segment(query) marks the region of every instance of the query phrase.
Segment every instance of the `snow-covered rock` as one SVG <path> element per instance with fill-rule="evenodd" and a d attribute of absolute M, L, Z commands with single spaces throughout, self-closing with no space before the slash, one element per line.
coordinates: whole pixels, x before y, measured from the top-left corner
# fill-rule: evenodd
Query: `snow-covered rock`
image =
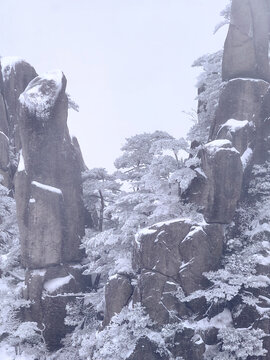
<path fill-rule="evenodd" d="M 196 223 L 190 219 L 177 219 L 170 221 L 156 224 L 148 228 L 141 230 L 136 239 L 136 244 L 133 259 L 133 265 L 136 272 L 140 274 L 137 286 L 135 288 L 133 298 L 133 302 L 141 302 L 146 309 L 151 318 L 160 325 L 174 321 L 177 317 L 183 317 L 189 314 L 190 310 L 180 300 L 184 298 L 185 294 L 189 294 L 203 286 L 203 273 L 217 268 L 222 254 L 224 234 L 222 225 L 201 223 Z M 173 316 L 177 316 L 174 320 Z"/>
<path fill-rule="evenodd" d="M 56 102 L 61 91 L 65 86 L 66 81 L 63 73 L 59 70 L 55 70 L 44 74 L 33 79 L 28 85 L 24 92 L 20 95 L 19 100 L 22 105 L 27 108 L 30 114 L 32 114 L 38 119 L 43 120 L 49 118 L 50 115 L 55 103 Z"/>
<path fill-rule="evenodd" d="M 194 179 L 187 191 L 182 195 L 186 200 L 193 202 L 199 206 L 204 215 L 207 222 L 212 223 L 222 223 L 220 224 L 230 223 L 234 215 L 237 203 L 240 198 L 243 174 L 243 167 L 239 152 L 233 147 L 231 142 L 227 139 L 217 139 L 208 143 L 200 150 L 198 155 L 201 160 L 201 167 L 205 176 L 201 176 Z"/>

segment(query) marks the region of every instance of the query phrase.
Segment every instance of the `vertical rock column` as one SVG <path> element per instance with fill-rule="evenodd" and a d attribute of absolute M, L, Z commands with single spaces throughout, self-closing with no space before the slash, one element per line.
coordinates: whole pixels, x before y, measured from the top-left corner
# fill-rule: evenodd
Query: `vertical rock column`
<path fill-rule="evenodd" d="M 269 15 L 270 5 L 268 0 L 233 0 L 232 2 L 230 26 L 224 47 L 224 52 L 222 68 L 222 76 L 223 80 L 228 80 L 240 77 L 248 77 L 270 81 L 268 54 L 269 32 Z"/>
<path fill-rule="evenodd" d="M 65 93 L 66 79 L 61 71 L 56 71 L 34 78 L 20 96 L 20 112 L 19 131 L 21 146 L 19 164 L 15 178 L 15 195 L 21 243 L 21 259 L 23 266 L 27 269 L 26 284 L 26 298 L 32 300 L 32 305 L 26 315 L 26 320 L 37 321 L 40 327 L 44 329 L 44 336 L 50 349 L 56 349 L 67 330 L 64 322 L 66 302 L 73 298 L 76 292 L 83 290 L 83 286 L 78 264 L 82 256 L 80 245 L 81 238 L 84 234 L 83 213 L 80 167 L 76 151 L 72 144 L 67 127 L 68 100 Z"/>
<path fill-rule="evenodd" d="M 224 81 L 230 80 L 226 83 L 220 96 L 219 103 L 216 113 L 215 119 L 210 130 L 210 140 L 221 139 L 227 139 L 232 141 L 233 145 L 240 153 L 244 168 L 255 163 L 260 164 L 268 159 L 268 150 L 270 150 L 269 129 L 269 87 L 270 78 L 269 57 L 268 53 L 269 47 L 270 12 L 270 4 L 268 0 L 232 0 L 231 21 L 227 37 L 225 41 L 222 68 L 222 77 Z"/>
<path fill-rule="evenodd" d="M 19 115 L 19 109 L 20 105 L 19 100 L 19 96 L 25 89 L 31 80 L 37 76 L 35 69 L 29 64 L 23 60 L 16 57 L 4 57 L 0 59 L 0 125 L 0 145 L 1 149 L 0 154 L 0 173 L 3 177 L 3 185 L 10 189 L 13 189 L 13 178 L 16 170 L 17 164 L 18 153 L 21 147 L 20 142 L 20 138 L 18 129 Z"/>

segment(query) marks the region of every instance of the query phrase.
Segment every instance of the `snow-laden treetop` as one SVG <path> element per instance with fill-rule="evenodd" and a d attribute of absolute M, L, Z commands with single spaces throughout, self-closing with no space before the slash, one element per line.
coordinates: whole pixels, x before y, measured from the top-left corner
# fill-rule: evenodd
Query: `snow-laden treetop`
<path fill-rule="evenodd" d="M 50 115 L 50 111 L 56 100 L 63 86 L 63 81 L 64 75 L 61 70 L 55 70 L 46 73 L 33 79 L 19 98 L 20 103 L 27 108 L 30 113 L 34 113 L 37 117 L 45 119 Z"/>
<path fill-rule="evenodd" d="M 9 77 L 13 68 L 14 72 L 15 71 L 15 67 L 18 63 L 25 62 L 25 60 L 16 56 L 9 56 L 5 57 L 1 57 L 1 64 L 3 80 L 7 80 Z"/>

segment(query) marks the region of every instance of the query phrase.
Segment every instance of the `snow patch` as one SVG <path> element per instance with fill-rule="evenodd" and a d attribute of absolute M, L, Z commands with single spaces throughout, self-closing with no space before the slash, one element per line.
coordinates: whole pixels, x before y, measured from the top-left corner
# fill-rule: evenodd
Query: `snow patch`
<path fill-rule="evenodd" d="M 121 275 L 119 274 L 115 274 L 109 277 L 109 281 L 115 279 L 116 279 Z"/>
<path fill-rule="evenodd" d="M 262 79 L 246 78 L 242 78 L 238 77 L 240 78 L 235 78 L 228 81 L 230 82 L 236 80 L 250 81 L 255 82 L 263 82 L 267 84 L 268 86 L 269 84 L 269 83 Z"/>
<path fill-rule="evenodd" d="M 73 277 L 72 275 L 70 275 L 63 277 L 55 278 L 51 280 L 46 281 L 43 286 L 44 286 L 44 288 L 47 292 L 52 293 L 63 286 L 69 283 Z"/>
<path fill-rule="evenodd" d="M 29 203 L 35 203 L 37 201 L 33 198 L 30 198 L 29 201 Z"/>
<path fill-rule="evenodd" d="M 140 244 L 140 240 L 142 236 L 147 235 L 153 234 L 157 232 L 157 230 L 152 229 L 148 228 L 145 228 L 141 229 L 137 234 L 136 232 L 135 238 L 135 242 L 138 244 Z"/>
<path fill-rule="evenodd" d="M 33 270 L 32 273 L 33 276 L 41 276 L 41 277 L 45 276 L 46 272 L 46 270 L 44 269 L 35 269 L 37 270 Z"/>
<path fill-rule="evenodd" d="M 192 223 L 191 219 L 187 218 L 175 218 L 177 219 L 173 219 L 166 221 L 160 222 L 153 225 L 151 226 L 153 227 L 157 227 L 157 228 L 161 227 L 165 225 L 168 226 L 168 225 L 180 222 L 184 222 L 190 224 Z"/>
<path fill-rule="evenodd" d="M 190 231 L 183 240 L 182 243 L 191 239 L 193 239 L 191 238 L 195 235 L 194 234 L 201 231 L 206 234 L 203 228 L 204 227 L 197 225 L 199 226 L 193 226 Z"/>
<path fill-rule="evenodd" d="M 41 189 L 62 195 L 62 191 L 58 188 L 43 184 L 36 181 L 32 181 L 31 184 Z"/>
<path fill-rule="evenodd" d="M 203 170 L 199 167 L 198 167 L 193 170 L 196 172 L 206 179 L 207 179 L 207 177 Z"/>
<path fill-rule="evenodd" d="M 246 120 L 241 121 L 241 120 L 230 119 L 225 123 L 223 124 L 218 132 L 218 133 L 225 127 L 231 132 L 235 132 L 245 127 L 250 123 L 248 122 L 250 121 Z"/>
<path fill-rule="evenodd" d="M 40 118 L 47 119 L 50 115 L 50 111 L 56 100 L 62 88 L 62 84 L 63 74 L 61 70 L 56 70 L 44 74 L 33 79 L 28 85 L 24 92 L 20 95 L 19 99 L 20 103 L 28 109 L 30 113 L 34 114 Z"/>
<path fill-rule="evenodd" d="M 206 144 L 205 147 L 208 152 L 208 153 L 213 154 L 215 153 L 222 148 L 223 149 L 225 147 L 230 148 L 231 151 L 232 144 L 231 141 L 230 141 L 226 139 L 217 139 L 219 140 L 215 140 Z"/>
<path fill-rule="evenodd" d="M 23 351 L 22 353 L 18 354 L 17 353 L 14 346 L 12 346 L 3 343 L 3 344 L 0 345 L 0 360 L 34 360 L 36 359 L 36 355 L 29 355 L 29 353 L 27 354 Z"/>
<path fill-rule="evenodd" d="M 22 152 L 22 148 L 19 152 L 19 162 L 17 170 L 19 172 L 27 171 L 25 169 L 25 165 L 24 158 Z"/>
<path fill-rule="evenodd" d="M 189 265 L 193 263 L 195 258 L 193 257 L 192 259 L 185 263 L 186 262 L 182 262 L 182 264 L 181 264 L 179 272 L 181 273 L 182 271 L 186 270 L 186 269 Z"/>
<path fill-rule="evenodd" d="M 255 254 L 253 258 L 255 259 L 256 263 L 261 264 L 259 265 L 269 266 L 270 264 L 270 254 L 268 251 L 268 256 L 264 256 L 260 254 Z"/>
<path fill-rule="evenodd" d="M 244 170 L 250 161 L 253 153 L 252 149 L 248 147 L 245 151 L 241 157 L 241 160 L 243 167 Z"/>
<path fill-rule="evenodd" d="M 18 57 L 14 56 L 9 56 L 5 57 L 2 57 L 1 60 L 2 76 L 4 81 L 8 79 L 12 71 L 13 69 L 15 73 L 15 68 L 17 64 L 23 62 L 24 60 Z"/>
<path fill-rule="evenodd" d="M 0 131 L 0 134 L 4 136 L 7 140 L 8 142 L 9 140 L 9 138 L 4 132 Z"/>
<path fill-rule="evenodd" d="M 230 310 L 226 309 L 223 309 L 225 310 L 214 317 L 209 320 L 210 319 L 205 318 L 197 322 L 196 328 L 200 329 L 205 330 L 209 328 L 216 327 L 214 328 L 221 329 L 228 328 L 232 326 L 232 316 Z"/>

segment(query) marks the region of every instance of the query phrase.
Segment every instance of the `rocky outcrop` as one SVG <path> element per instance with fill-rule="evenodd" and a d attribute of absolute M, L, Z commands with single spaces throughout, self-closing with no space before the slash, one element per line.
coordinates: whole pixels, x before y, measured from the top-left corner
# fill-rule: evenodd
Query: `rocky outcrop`
<path fill-rule="evenodd" d="M 204 215 L 205 219 L 208 223 L 214 223 L 227 224 L 231 222 L 234 215 L 237 204 L 240 198 L 241 192 L 243 172 L 243 166 L 241 160 L 240 153 L 232 145 L 231 141 L 224 139 L 219 139 L 208 143 L 199 151 L 198 156 L 201 162 L 201 174 L 193 180 L 184 195 L 186 200 L 197 204 Z"/>
<path fill-rule="evenodd" d="M 125 275 L 116 274 L 116 275 L 109 279 L 109 280 L 105 287 L 105 302 L 106 306 L 103 324 L 104 326 L 108 325 L 112 317 L 116 314 L 120 313 L 123 307 L 127 305 L 131 297 L 133 292 L 133 288 L 131 284 L 131 280 Z M 111 301 L 112 298 L 115 301 Z"/>
<path fill-rule="evenodd" d="M 165 354 L 160 354 L 158 347 L 158 344 L 156 344 L 145 337 L 143 337 L 138 340 L 135 349 L 132 354 L 127 360 L 140 360 L 144 359 L 151 360 L 169 360 L 168 356 Z"/>
<path fill-rule="evenodd" d="M 60 70 L 36 77 L 29 83 L 25 90 L 20 96 L 20 109 L 18 127 L 21 146 L 18 169 L 15 178 L 15 196 L 17 207 L 17 214 L 21 244 L 21 262 L 28 270 L 26 282 L 26 298 L 33 302 L 27 314 L 27 320 L 37 321 L 41 328 L 45 327 L 44 336 L 50 349 L 56 348 L 68 329 L 64 323 L 66 303 L 74 298 L 74 294 L 83 290 L 83 283 L 80 272 L 75 273 L 69 265 L 78 263 L 83 255 L 80 249 L 80 242 L 84 232 L 84 226 L 81 181 L 81 170 L 76 151 L 72 145 L 67 126 L 67 118 L 68 100 L 65 92 L 66 84 L 66 79 Z"/>
<path fill-rule="evenodd" d="M 14 149 L 17 153 L 21 149 L 20 138 L 18 126 L 20 117 L 20 107 L 19 96 L 25 89 L 31 80 L 33 80 L 37 75 L 36 71 L 30 64 L 23 60 L 15 57 L 5 57 L 1 59 L 3 82 L 3 92 L 4 96 L 8 127 L 2 130 L 9 138 Z"/>
<path fill-rule="evenodd" d="M 10 189 L 14 188 L 13 179 L 17 166 L 18 153 L 21 147 L 18 127 L 19 119 L 19 109 L 20 105 L 19 100 L 20 93 L 24 91 L 29 82 L 37 75 L 33 67 L 23 60 L 15 57 L 5 57 L 0 59 L 0 66 L 1 70 L 0 75 L 0 132 L 6 136 L 1 135 L 0 144 L 2 157 L 0 167 L 0 172 L 4 179 L 3 184 Z"/>
<path fill-rule="evenodd" d="M 187 219 L 179 220 L 157 224 L 140 232 L 137 237 L 135 251 L 133 259 L 134 267 L 139 274 L 138 284 L 135 288 L 133 298 L 133 302 L 141 302 L 152 319 L 156 324 L 160 325 L 175 321 L 175 319 L 184 317 L 190 314 L 190 310 L 185 304 L 181 302 L 182 298 L 203 287 L 205 279 L 203 273 L 208 271 L 217 269 L 222 254 L 224 237 L 222 225 L 214 224 L 198 224 Z"/>
<path fill-rule="evenodd" d="M 269 88 L 269 83 L 261 80 L 243 79 L 233 79 L 226 84 L 220 96 L 218 107 L 216 111 L 215 118 L 210 130 L 209 140 L 214 140 L 221 137 L 218 134 L 222 127 L 228 120 L 232 119 L 240 121 L 248 121 L 258 127 L 261 123 L 261 112 L 263 99 Z"/>
<path fill-rule="evenodd" d="M 269 2 L 266 0 L 235 0 L 232 2 L 230 26 L 225 43 L 222 70 L 222 74 L 223 80 L 228 80 L 240 77 L 248 78 L 261 79 L 268 81 L 270 80 L 268 52 L 269 14 Z"/>
<path fill-rule="evenodd" d="M 200 360 L 204 358 L 204 353 L 206 347 L 200 335 L 195 333 L 194 329 L 189 328 L 185 328 L 180 331 L 176 332 L 173 339 L 170 343 L 169 349 L 170 349 L 172 354 L 176 357 L 179 357 L 185 359 Z"/>
<path fill-rule="evenodd" d="M 68 100 L 65 90 L 67 81 L 61 71 L 52 72 L 39 77 L 33 67 L 23 60 L 13 57 L 1 58 L 0 89 L 0 168 L 1 182 L 13 192 L 15 187 L 15 195 L 21 247 L 21 263 L 26 269 L 26 287 L 24 293 L 25 298 L 31 301 L 30 307 L 24 311 L 25 320 L 37 322 L 50 350 L 59 347 L 61 340 L 69 329 L 64 323 L 67 303 L 74 300 L 77 294 L 91 287 L 91 277 L 82 275 L 82 268 L 79 262 L 83 254 L 80 248 L 81 239 L 84 234 L 84 212 L 82 200 L 81 172 L 85 167 L 79 145 L 76 139 L 72 143 L 67 126 Z"/>
<path fill-rule="evenodd" d="M 61 265 L 59 266 L 54 266 L 32 270 L 27 270 L 26 275 L 26 281 L 25 298 L 32 301 L 30 308 L 25 310 L 25 321 L 34 321 L 39 324 L 48 347 L 51 350 L 58 348 L 61 340 L 71 328 L 65 325 L 66 309 L 66 305 L 74 300 L 81 293 L 87 289 L 91 288 L 91 277 L 82 275 L 82 268 L 78 265 Z"/>
<path fill-rule="evenodd" d="M 219 130 L 216 136 L 218 140 L 219 139 L 226 139 L 230 141 L 235 149 L 239 152 L 241 157 L 249 147 L 252 146 L 252 142 L 254 141 L 255 129 L 254 123 L 247 120 L 240 120 L 230 119 L 220 126 Z"/>
<path fill-rule="evenodd" d="M 189 219 L 178 219 L 154 225 L 139 232 L 135 239 L 133 259 L 133 269 L 135 273 L 134 288 L 129 307 L 136 303 L 140 303 L 153 322 L 152 328 L 162 334 L 172 325 L 176 329 L 163 347 L 168 351 L 163 354 L 150 339 L 144 337 L 139 339 L 129 360 L 150 359 L 167 359 L 168 352 L 173 358 L 191 360 L 214 359 L 218 349 L 222 352 L 222 330 L 228 327 L 232 330 L 255 329 L 262 329 L 266 332 L 263 340 L 265 349 L 269 350 L 269 322 L 264 315 L 269 308 L 269 220 L 266 214 L 258 226 L 260 231 L 250 235 L 248 224 L 244 224 L 248 229 L 242 244 L 238 243 L 234 237 L 242 230 L 238 218 L 246 215 L 235 210 L 241 201 L 254 205 L 258 198 L 254 199 L 248 194 L 254 179 L 252 172 L 253 165 L 269 163 L 270 139 L 269 121 L 270 115 L 270 95 L 269 84 L 270 78 L 268 53 L 269 31 L 269 14 L 270 6 L 268 0 L 232 0 L 231 21 L 224 49 L 222 70 L 223 84 L 214 120 L 210 129 L 208 143 L 202 145 L 198 142 L 193 144 L 192 152 L 195 158 L 197 176 L 193 178 L 187 190 L 182 195 L 182 199 L 186 202 L 195 204 L 205 220 L 201 224 Z M 268 285 L 262 285 L 262 290 L 244 284 L 237 284 L 239 271 L 245 273 L 245 266 L 257 260 L 257 266 L 247 274 L 252 277 L 254 273 Z M 232 242 L 237 247 L 245 249 L 252 243 L 253 255 L 245 260 L 243 267 L 239 270 L 241 262 L 231 246 Z M 239 291 L 243 286 L 255 303 L 242 301 L 239 295 L 230 294 L 230 291 Z M 209 280 L 217 268 L 221 268 L 216 278 L 210 284 L 204 275 L 210 272 Z M 227 266 L 221 260 L 227 253 L 232 254 L 231 263 Z M 113 308 L 113 297 L 106 296 L 106 306 Z M 257 176 L 266 176 L 266 165 Z M 224 281 L 223 288 L 216 287 L 216 283 Z M 232 274 L 232 278 L 227 279 L 227 268 Z M 124 307 L 127 297 L 116 310 Z M 261 191 L 264 195 L 267 190 L 264 186 Z M 259 250 L 259 245 L 263 240 L 264 244 Z M 232 350 L 232 357 L 238 358 Z M 200 110 L 206 104 L 200 104 Z M 206 296 L 204 290 L 209 290 Z"/>
<path fill-rule="evenodd" d="M 80 260 L 82 254 L 79 249 L 80 240 L 84 233 L 80 167 L 77 159 L 76 152 L 71 143 L 66 123 L 67 119 L 67 98 L 65 92 L 66 80 L 61 72 L 47 74 L 43 77 L 38 77 L 34 79 L 20 96 L 21 105 L 21 117 L 19 126 L 22 149 L 20 162 L 25 163 L 17 174 L 15 191 L 18 208 L 23 210 L 18 212 L 18 220 L 21 234 L 23 259 L 25 266 L 32 268 L 36 267 L 29 255 L 33 250 L 33 244 L 31 239 L 35 239 L 38 233 L 39 241 L 34 244 L 43 259 L 42 264 L 45 266 Z M 49 242 L 51 244 L 49 252 L 54 251 L 54 254 L 48 253 L 48 257 L 44 257 L 44 250 Z M 41 260 L 34 253 L 32 257 L 37 263 Z"/>

